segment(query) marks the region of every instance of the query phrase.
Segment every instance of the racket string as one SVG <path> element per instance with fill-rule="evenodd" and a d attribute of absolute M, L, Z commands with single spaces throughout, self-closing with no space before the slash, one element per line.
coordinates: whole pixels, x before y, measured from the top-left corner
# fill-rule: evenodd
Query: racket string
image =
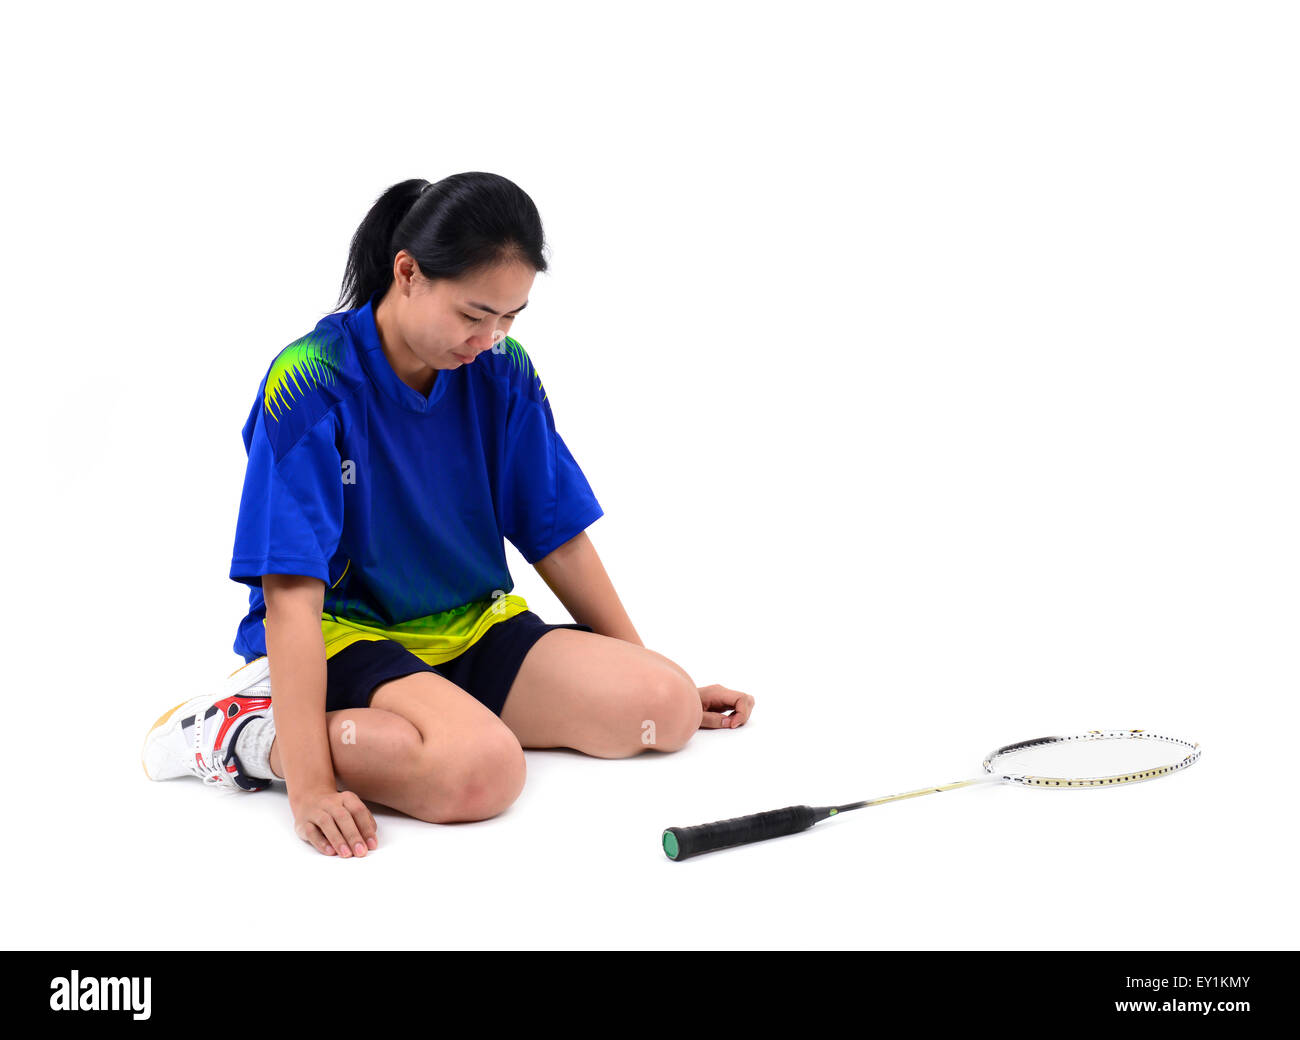
<path fill-rule="evenodd" d="M 999 748 L 985 759 L 984 767 L 987 773 L 1002 773 L 1005 780 L 1026 786 L 1053 788 L 1081 788 L 1111 786 L 1155 779 L 1188 767 L 1200 757 L 1200 744 L 1141 730 L 1094 730 L 1086 733 L 1060 737 L 1044 737 Z"/>

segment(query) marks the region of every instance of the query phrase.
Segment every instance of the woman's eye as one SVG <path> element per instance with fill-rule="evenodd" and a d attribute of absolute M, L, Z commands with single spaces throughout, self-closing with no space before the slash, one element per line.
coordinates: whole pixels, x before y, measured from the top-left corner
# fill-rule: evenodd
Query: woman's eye
<path fill-rule="evenodd" d="M 475 323 L 479 322 L 483 320 L 482 318 L 475 318 L 471 316 L 463 314 L 462 316 L 468 321 Z"/>

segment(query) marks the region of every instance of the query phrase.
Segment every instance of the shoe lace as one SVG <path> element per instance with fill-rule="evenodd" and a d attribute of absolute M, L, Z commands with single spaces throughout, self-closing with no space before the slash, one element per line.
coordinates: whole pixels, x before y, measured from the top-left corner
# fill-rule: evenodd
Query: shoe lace
<path fill-rule="evenodd" d="M 238 790 L 238 786 L 231 777 L 226 768 L 226 754 L 221 748 L 213 746 L 210 755 L 205 754 L 203 745 L 205 725 L 203 719 L 197 719 L 194 727 L 193 756 L 192 769 L 206 784 L 222 786 Z"/>

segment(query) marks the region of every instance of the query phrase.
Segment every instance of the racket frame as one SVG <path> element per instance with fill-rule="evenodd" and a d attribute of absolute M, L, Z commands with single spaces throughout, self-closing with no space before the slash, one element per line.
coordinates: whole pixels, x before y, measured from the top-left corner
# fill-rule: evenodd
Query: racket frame
<path fill-rule="evenodd" d="M 1196 762 L 1201 753 L 1198 743 L 1136 729 L 1128 730 L 1091 730 L 1081 734 L 1038 738 L 998 748 L 986 756 L 983 765 L 986 772 L 998 775 L 999 779 L 1025 786 L 1051 789 L 1074 788 L 1093 788 L 1152 780 L 1186 768 Z M 1158 740 L 1188 748 L 1188 753 L 1177 763 L 1140 771 L 1093 777 L 1053 777 L 1005 771 L 995 768 L 1000 757 L 1033 747 L 1043 747 L 1058 743 L 1080 741 L 1088 742 L 1114 739 Z"/>

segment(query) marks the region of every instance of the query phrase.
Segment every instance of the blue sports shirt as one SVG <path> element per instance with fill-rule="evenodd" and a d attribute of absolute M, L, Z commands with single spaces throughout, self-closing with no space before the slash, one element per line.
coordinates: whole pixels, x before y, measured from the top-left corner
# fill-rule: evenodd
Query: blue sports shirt
<path fill-rule="evenodd" d="M 248 613 L 239 624 L 233 649 L 248 662 L 266 655 L 263 574 L 306 575 L 325 582 L 322 624 L 327 658 L 359 639 L 394 639 L 432 665 L 451 659 L 477 641 L 489 626 L 528 608 L 515 594 L 502 540 L 508 539 L 532 565 L 604 515 L 591 487 L 559 434 L 541 381 L 524 347 L 511 336 L 467 365 L 439 371 L 427 398 L 399 378 L 384 355 L 373 313 L 383 292 L 376 292 L 363 307 L 324 316 L 313 330 L 278 352 L 262 381 L 242 432 L 247 458 L 229 577 L 250 586 Z"/>

